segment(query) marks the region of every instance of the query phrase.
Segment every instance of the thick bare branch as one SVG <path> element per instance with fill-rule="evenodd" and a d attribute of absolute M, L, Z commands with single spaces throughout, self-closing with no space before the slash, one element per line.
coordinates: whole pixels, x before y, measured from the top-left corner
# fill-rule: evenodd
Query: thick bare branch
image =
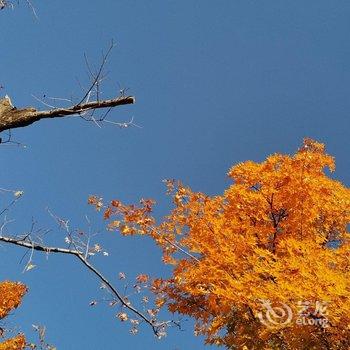
<path fill-rule="evenodd" d="M 0 132 L 3 131 L 15 128 L 24 127 L 29 125 L 42 119 L 63 117 L 75 115 L 79 115 L 85 112 L 97 109 L 112 108 L 123 105 L 131 104 L 135 103 L 135 98 L 132 96 L 121 96 L 107 100 L 93 101 L 82 103 L 65 108 L 54 108 L 52 109 L 39 111 L 31 107 L 22 109 L 18 109 L 12 106 L 11 100 L 7 97 L 0 99 Z"/>

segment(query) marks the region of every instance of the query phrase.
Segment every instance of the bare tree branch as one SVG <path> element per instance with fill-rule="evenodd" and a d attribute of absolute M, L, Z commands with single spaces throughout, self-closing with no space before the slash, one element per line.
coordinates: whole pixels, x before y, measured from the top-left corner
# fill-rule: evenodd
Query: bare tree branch
<path fill-rule="evenodd" d="M 56 253 L 63 254 L 72 255 L 78 258 L 83 264 L 87 268 L 105 284 L 113 295 L 116 297 L 123 306 L 131 311 L 141 319 L 145 322 L 150 325 L 155 335 L 158 336 L 160 331 L 168 322 L 162 322 L 158 323 L 150 319 L 141 312 L 131 305 L 129 301 L 124 299 L 122 295 L 118 291 L 104 275 L 96 269 L 80 251 L 74 249 L 70 249 L 57 247 L 52 247 L 46 246 L 30 241 L 25 240 L 20 238 L 16 238 L 0 235 L 0 241 L 10 244 L 22 247 L 27 249 L 48 253 Z"/>
<path fill-rule="evenodd" d="M 132 104 L 136 102 L 134 96 L 125 96 L 126 89 L 121 89 L 118 96 L 111 99 L 100 99 L 101 93 L 100 89 L 102 82 L 106 76 L 104 70 L 109 57 L 115 45 L 112 39 L 106 54 L 102 53 L 102 59 L 98 69 L 95 71 L 90 64 L 86 54 L 84 55 L 89 77 L 91 81 L 87 89 L 83 89 L 82 96 L 78 102 L 65 98 L 51 98 L 54 100 L 69 102 L 72 106 L 64 107 L 54 106 L 34 96 L 33 97 L 49 109 L 40 111 L 34 108 L 30 107 L 18 109 L 12 104 L 11 100 L 7 94 L 4 98 L 0 98 L 0 132 L 14 128 L 25 127 L 42 119 L 63 117 L 77 115 L 87 121 L 93 122 L 100 127 L 99 121 L 114 124 L 122 127 L 133 126 L 138 126 L 132 122 L 126 123 L 121 123 L 104 120 L 108 113 L 114 108 L 123 105 Z M 104 111 L 102 117 L 95 117 L 96 110 L 102 110 L 107 108 L 107 111 Z M 29 4 L 31 0 L 26 0 Z M 1 0 L 0 1 L 0 10 L 1 8 Z"/>
<path fill-rule="evenodd" d="M 6 8 L 14 9 L 14 1 L 8 0 L 0 0 L 0 10 L 2 10 Z M 31 2 L 30 0 L 25 0 L 25 1 L 32 11 L 34 16 L 38 19 L 38 17 L 35 8 Z M 19 0 L 17 0 L 17 3 L 19 3 Z"/>
<path fill-rule="evenodd" d="M 85 112 L 97 109 L 112 108 L 123 105 L 131 104 L 135 103 L 135 98 L 132 96 L 121 97 L 121 96 L 108 100 L 92 101 L 78 104 L 65 108 L 57 108 L 39 111 L 34 108 L 15 109 L 7 96 L 0 100 L 0 132 L 14 128 L 25 127 L 42 119 L 63 117 L 75 115 L 79 115 Z"/>

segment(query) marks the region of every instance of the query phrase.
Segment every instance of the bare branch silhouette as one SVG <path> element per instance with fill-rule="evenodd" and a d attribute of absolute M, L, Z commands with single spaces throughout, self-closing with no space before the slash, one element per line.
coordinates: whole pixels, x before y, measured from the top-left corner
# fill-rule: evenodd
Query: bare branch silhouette
<path fill-rule="evenodd" d="M 43 252 L 47 254 L 54 253 L 70 255 L 74 256 L 80 260 L 84 266 L 94 274 L 103 283 L 120 303 L 126 308 L 132 312 L 151 327 L 155 335 L 159 337 L 159 333 L 163 331 L 163 328 L 170 322 L 156 322 L 145 315 L 133 306 L 132 306 L 130 302 L 124 298 L 106 277 L 99 271 L 89 262 L 87 257 L 81 251 L 73 249 L 56 247 L 51 246 L 47 246 L 33 242 L 27 237 L 26 239 L 0 235 L 0 242 L 2 242 L 14 245 L 28 249 L 32 252 L 37 251 Z"/>
<path fill-rule="evenodd" d="M 106 54 L 102 53 L 102 60 L 95 73 L 87 58 L 86 54 L 84 54 L 85 62 L 87 67 L 90 83 L 87 89 L 83 89 L 82 96 L 78 102 L 74 102 L 73 99 L 63 98 L 48 98 L 56 102 L 65 103 L 69 102 L 70 106 L 61 107 L 50 104 L 39 98 L 31 95 L 49 109 L 43 110 L 38 110 L 32 107 L 20 108 L 16 108 L 12 103 L 10 97 L 6 95 L 4 98 L 0 99 L 0 132 L 21 127 L 25 127 L 38 121 L 43 119 L 54 118 L 60 118 L 74 115 L 79 116 L 86 121 L 93 122 L 100 127 L 99 123 L 105 122 L 123 127 L 132 126 L 137 126 L 133 121 L 129 122 L 116 122 L 104 120 L 111 110 L 116 107 L 135 103 L 135 97 L 125 95 L 126 89 L 120 89 L 119 95 L 110 99 L 101 99 L 101 91 L 100 93 L 101 84 L 105 76 L 104 70 L 109 56 L 115 45 L 112 40 Z M 107 109 L 100 117 L 93 116 L 96 111 Z M 1 7 L 1 0 L 0 1 L 0 9 Z"/>
<path fill-rule="evenodd" d="M 3 105 L 7 104 L 3 102 L 6 98 L 0 100 L 0 132 L 7 130 L 21 127 L 25 127 L 42 119 L 63 117 L 75 115 L 80 115 L 85 112 L 99 109 L 115 107 L 135 103 L 135 98 L 131 95 L 126 97 L 118 97 L 107 100 L 93 101 L 70 106 L 66 108 L 56 108 L 47 110 L 39 111 L 33 108 L 16 109 L 15 107 L 8 107 Z"/>

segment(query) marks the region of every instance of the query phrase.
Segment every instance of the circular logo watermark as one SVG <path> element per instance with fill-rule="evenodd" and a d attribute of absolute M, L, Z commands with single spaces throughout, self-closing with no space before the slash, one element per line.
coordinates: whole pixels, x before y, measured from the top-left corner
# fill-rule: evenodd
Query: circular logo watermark
<path fill-rule="evenodd" d="M 283 325 L 290 323 L 293 317 L 292 309 L 287 305 L 285 303 L 281 303 L 272 305 L 270 300 L 260 300 L 262 305 L 265 309 L 257 315 L 260 321 L 266 326 L 270 328 Z"/>

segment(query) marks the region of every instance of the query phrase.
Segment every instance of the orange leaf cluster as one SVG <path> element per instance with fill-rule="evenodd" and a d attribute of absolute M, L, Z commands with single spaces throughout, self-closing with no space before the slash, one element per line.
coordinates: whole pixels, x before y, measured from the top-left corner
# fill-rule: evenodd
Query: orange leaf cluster
<path fill-rule="evenodd" d="M 273 154 L 260 164 L 249 161 L 233 166 L 229 173 L 234 183 L 220 196 L 209 197 L 202 193 L 197 193 L 173 181 L 167 181 L 168 189 L 172 194 L 175 208 L 158 226 L 145 207 L 137 208 L 121 204 L 108 206 L 108 219 L 118 214 L 118 225 L 109 225 L 113 229 L 119 229 L 123 234 L 136 233 L 150 235 L 163 250 L 165 262 L 174 264 L 173 275 L 168 280 L 156 280 L 152 289 L 157 293 L 161 305 L 165 303 L 170 311 L 192 316 L 197 321 L 195 333 L 205 335 L 208 343 L 241 349 L 350 349 L 350 237 L 347 229 L 350 222 L 350 190 L 327 174 L 327 169 L 334 171 L 334 159 L 325 153 L 324 145 L 307 138 L 300 149 L 293 155 Z M 261 315 L 281 316 L 263 307 L 262 300 L 268 300 L 271 306 L 287 305 L 295 317 L 287 322 L 277 322 L 267 325 L 261 322 Z M 306 325 L 295 322 L 299 304 L 305 302 L 311 305 L 303 315 Z M 327 314 L 318 312 L 313 305 L 327 303 Z M 314 321 L 327 321 L 327 327 L 323 327 L 321 323 Z"/>
<path fill-rule="evenodd" d="M 8 281 L 0 282 L 0 319 L 6 317 L 10 312 L 12 310 L 18 307 L 23 297 L 27 291 L 26 286 L 20 283 L 12 282 Z M 23 335 L 19 335 L 15 337 L 4 342 L 0 343 L 0 350 L 21 350 L 25 348 L 25 339 Z"/>
<path fill-rule="evenodd" d="M 24 295 L 27 291 L 26 286 L 20 283 L 12 282 L 8 281 L 0 282 L 0 319 L 4 318 L 12 310 L 18 307 Z"/>
<path fill-rule="evenodd" d="M 113 216 L 115 219 L 111 221 L 108 227 L 111 231 L 117 229 L 124 235 L 146 234 L 155 221 L 150 215 L 154 202 L 148 199 L 141 199 L 139 207 L 134 205 L 125 205 L 117 200 L 113 200 L 104 212 L 104 219 L 109 219 Z M 90 196 L 87 203 L 94 206 L 98 212 L 103 206 L 102 198 L 99 198 L 95 196 Z M 122 223 L 119 218 L 123 220 Z"/>
<path fill-rule="evenodd" d="M 15 337 L 4 342 L 0 344 L 0 350 L 21 350 L 25 349 L 26 343 L 25 338 L 23 335 L 19 335 Z"/>

